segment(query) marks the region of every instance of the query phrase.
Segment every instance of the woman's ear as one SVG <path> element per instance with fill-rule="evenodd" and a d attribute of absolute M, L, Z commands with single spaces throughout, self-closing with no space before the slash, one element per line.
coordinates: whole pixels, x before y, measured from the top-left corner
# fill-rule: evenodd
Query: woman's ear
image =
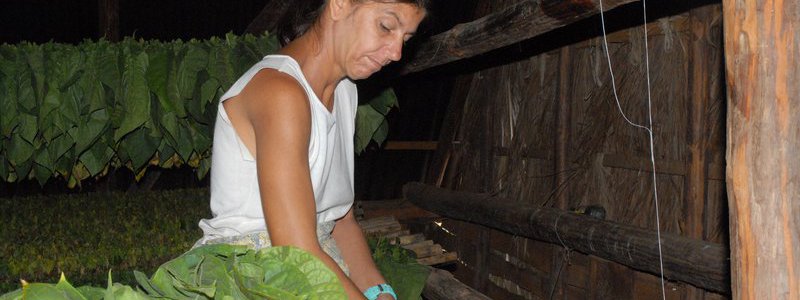
<path fill-rule="evenodd" d="M 349 15 L 352 8 L 352 0 L 328 0 L 328 4 L 330 11 L 331 17 L 334 21 L 338 21 L 344 18 Z"/>

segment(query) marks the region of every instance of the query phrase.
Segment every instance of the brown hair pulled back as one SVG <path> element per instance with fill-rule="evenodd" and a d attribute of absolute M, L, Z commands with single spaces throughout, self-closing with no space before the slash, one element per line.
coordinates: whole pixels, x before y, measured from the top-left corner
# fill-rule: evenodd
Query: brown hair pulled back
<path fill-rule="evenodd" d="M 317 22 L 328 0 L 298 0 L 293 2 L 287 11 L 281 17 L 275 30 L 280 42 L 283 47 L 291 41 L 305 33 L 311 26 Z M 349 0 L 357 3 L 371 1 L 385 3 L 406 3 L 415 5 L 425 10 L 429 9 L 430 0 Z"/>

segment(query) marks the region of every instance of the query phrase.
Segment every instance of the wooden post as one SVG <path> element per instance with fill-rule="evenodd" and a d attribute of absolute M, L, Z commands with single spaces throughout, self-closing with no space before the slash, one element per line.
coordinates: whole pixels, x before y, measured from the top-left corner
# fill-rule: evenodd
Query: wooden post
<path fill-rule="evenodd" d="M 119 0 L 98 0 L 98 32 L 100 37 L 112 42 L 116 42 L 120 40 L 119 31 Z"/>
<path fill-rule="evenodd" d="M 796 1 L 740 0 L 723 0 L 724 32 L 728 101 L 727 126 L 727 184 L 730 216 L 731 270 L 733 299 L 800 299 L 800 59 L 800 4 Z"/>

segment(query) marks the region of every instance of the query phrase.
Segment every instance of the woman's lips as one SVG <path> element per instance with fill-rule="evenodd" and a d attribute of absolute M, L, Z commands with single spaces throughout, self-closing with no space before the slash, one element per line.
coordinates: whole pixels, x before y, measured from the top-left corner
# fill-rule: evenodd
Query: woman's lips
<path fill-rule="evenodd" d="M 370 57 L 367 57 L 367 58 L 372 65 L 373 71 L 376 72 L 381 69 L 383 65 L 381 64 L 376 60 Z"/>

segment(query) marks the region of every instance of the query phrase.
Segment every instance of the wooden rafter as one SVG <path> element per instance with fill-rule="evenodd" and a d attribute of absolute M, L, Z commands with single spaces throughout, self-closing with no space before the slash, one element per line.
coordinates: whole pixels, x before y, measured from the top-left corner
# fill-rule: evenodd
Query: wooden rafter
<path fill-rule="evenodd" d="M 574 23 L 599 13 L 599 0 L 525 0 L 497 12 L 467 23 L 460 24 L 447 31 L 431 37 L 419 47 L 401 69 L 402 74 L 416 72 L 458 60 L 468 58 L 510 45 Z M 604 0 L 603 9 L 607 11 L 628 3 L 636 2 L 639 0 Z"/>

